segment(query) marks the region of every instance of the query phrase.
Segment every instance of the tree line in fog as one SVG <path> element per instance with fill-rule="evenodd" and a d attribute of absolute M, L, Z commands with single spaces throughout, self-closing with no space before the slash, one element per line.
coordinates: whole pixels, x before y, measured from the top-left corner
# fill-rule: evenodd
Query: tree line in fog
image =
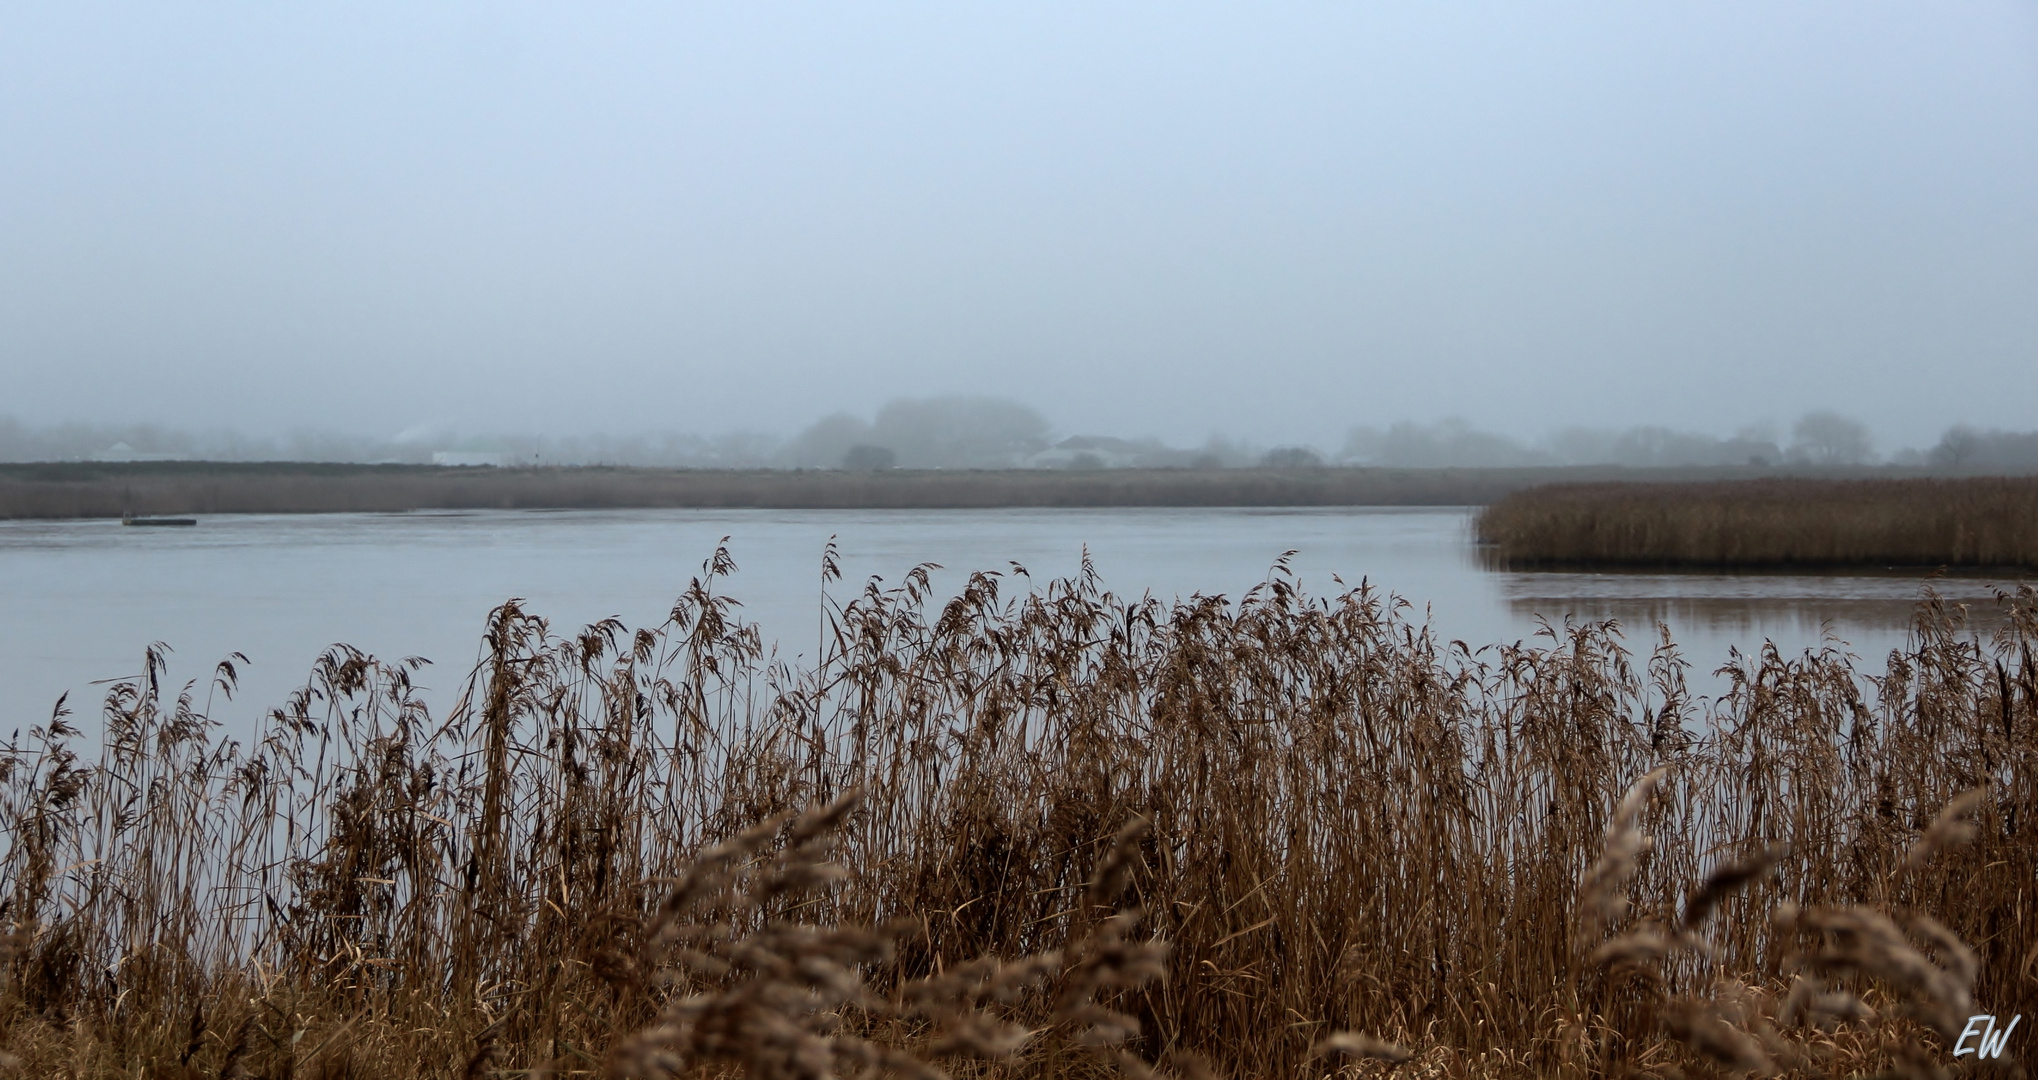
<path fill-rule="evenodd" d="M 416 430 L 385 439 L 309 431 L 270 438 L 146 425 L 65 424 L 36 427 L 0 416 L 0 462 L 200 460 L 496 465 L 602 465 L 701 468 L 891 469 L 962 468 L 1106 469 L 1110 468 L 1507 467 L 1602 465 L 1641 467 L 1892 465 L 1970 470 L 2038 470 L 2038 433 L 1953 426 L 1933 446 L 1882 452 L 1865 424 L 1829 410 L 1806 413 L 1787 428 L 1758 423 L 1726 437 L 1656 426 L 1566 428 L 1532 441 L 1481 429 L 1461 420 L 1353 427 L 1340 446 L 1261 445 L 1214 436 L 1195 446 L 1174 446 L 1154 438 L 1058 433 L 1038 410 L 1008 399 L 981 395 L 894 399 L 868 417 L 845 412 L 824 416 L 789 438 L 760 433 L 609 435 L 551 437 Z"/>

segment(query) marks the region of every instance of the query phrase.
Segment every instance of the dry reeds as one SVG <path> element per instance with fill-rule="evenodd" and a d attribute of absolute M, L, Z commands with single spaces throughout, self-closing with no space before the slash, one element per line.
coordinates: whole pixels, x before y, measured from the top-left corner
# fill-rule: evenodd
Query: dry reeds
<path fill-rule="evenodd" d="M 1241 600 L 1120 601 L 1088 575 L 1007 596 L 1008 580 L 980 573 L 955 600 L 931 609 L 924 572 L 830 608 L 830 649 L 811 671 L 776 663 L 716 587 L 731 565 L 720 552 L 659 627 L 633 631 L 609 621 L 563 637 L 514 602 L 493 612 L 464 700 L 446 717 L 431 717 L 412 691 L 415 668 L 336 647 L 250 743 L 228 739 L 150 665 L 108 696 L 93 757 L 62 710 L 0 753 L 1 1050 L 24 1076 L 1035 1076 L 1620 1075 L 1685 1070 L 1846 1072 L 1942 1063 L 1946 1023 L 1961 1010 L 2033 1014 L 2031 886 L 2038 877 L 2038 593 L 2017 594 L 1995 639 L 1978 641 L 1928 598 L 1912 644 L 1869 679 L 1841 652 L 1736 657 L 1723 701 L 1690 701 L 1674 644 L 1635 658 L 1605 623 L 1475 652 L 1439 642 L 1370 589 L 1311 600 L 1281 572 Z"/>
<path fill-rule="evenodd" d="M 1482 511 L 1476 526 L 1479 538 L 1509 567 L 1925 567 L 2038 568 L 2038 477 L 1947 479 L 1773 480 L 1680 484 L 1613 483 L 1536 487 L 1510 495 Z"/>

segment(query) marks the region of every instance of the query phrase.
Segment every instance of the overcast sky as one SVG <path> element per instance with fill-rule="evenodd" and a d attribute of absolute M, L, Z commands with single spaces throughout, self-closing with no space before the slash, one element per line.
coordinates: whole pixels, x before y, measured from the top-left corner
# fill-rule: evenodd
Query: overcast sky
<path fill-rule="evenodd" d="M 1950 422 L 2038 428 L 2038 3 L 1156 4 L 178 4 L 0 3 L 0 415 L 283 432 L 303 425 L 385 436 L 422 424 L 534 432 L 794 430 L 821 414 L 907 394 L 998 393 L 1035 405 L 1062 431 L 1337 443 L 1348 425 L 1457 416 L 1526 435 L 1561 425 L 1658 423 L 1716 431 L 1829 406 L 1870 421 L 1889 444 L 1928 443 Z"/>

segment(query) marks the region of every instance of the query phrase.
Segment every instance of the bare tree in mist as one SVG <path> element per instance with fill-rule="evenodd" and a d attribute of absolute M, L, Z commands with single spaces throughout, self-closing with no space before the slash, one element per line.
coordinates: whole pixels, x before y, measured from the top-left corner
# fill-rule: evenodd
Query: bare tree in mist
<path fill-rule="evenodd" d="M 1940 467 L 1962 471 L 1975 470 L 2022 471 L 2038 470 L 2038 431 L 2017 432 L 1991 429 L 1978 429 L 1965 425 L 1956 425 L 1945 432 L 1938 443 L 1923 455 L 1925 462 Z"/>
<path fill-rule="evenodd" d="M 1793 442 L 1788 455 L 1794 461 L 1815 465 L 1857 465 L 1870 462 L 1873 452 L 1872 438 L 1866 425 L 1836 412 L 1823 410 L 1804 414 L 1793 427 Z"/>

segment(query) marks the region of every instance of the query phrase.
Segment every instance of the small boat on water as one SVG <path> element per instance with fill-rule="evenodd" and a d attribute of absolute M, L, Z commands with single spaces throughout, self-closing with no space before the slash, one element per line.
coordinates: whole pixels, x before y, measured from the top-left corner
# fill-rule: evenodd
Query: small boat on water
<path fill-rule="evenodd" d="M 166 527 L 193 526 L 197 525 L 197 519 L 185 517 L 138 517 L 131 515 L 123 515 L 122 522 L 123 526 L 152 527 Z"/>

